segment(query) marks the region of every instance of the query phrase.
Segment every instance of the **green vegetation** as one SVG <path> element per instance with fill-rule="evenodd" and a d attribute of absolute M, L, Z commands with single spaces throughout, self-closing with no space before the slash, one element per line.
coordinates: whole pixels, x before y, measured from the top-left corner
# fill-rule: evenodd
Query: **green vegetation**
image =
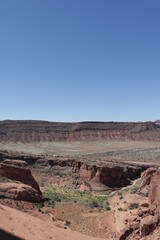
<path fill-rule="evenodd" d="M 109 205 L 109 203 L 110 202 L 106 201 L 106 211 L 110 211 L 111 209 Z"/>
<path fill-rule="evenodd" d="M 122 211 L 124 210 L 120 207 L 119 209 L 118 207 L 118 211 Z"/>
<path fill-rule="evenodd" d="M 89 188 L 90 191 L 92 191 L 92 189 L 90 185 L 87 181 L 84 181 L 84 185 Z"/>
<path fill-rule="evenodd" d="M 40 186 L 43 187 L 44 187 L 44 182 L 40 183 Z"/>
<path fill-rule="evenodd" d="M 123 197 L 122 191 L 118 191 L 118 195 L 120 200 L 124 198 Z"/>
<path fill-rule="evenodd" d="M 66 221 L 65 225 L 68 226 L 71 224 L 71 221 L 66 220 Z"/>
<path fill-rule="evenodd" d="M 134 194 L 138 191 L 140 183 L 140 181 L 137 181 L 135 185 L 132 186 L 131 191 L 131 192 L 129 193 Z"/>
<path fill-rule="evenodd" d="M 129 206 L 130 211 L 131 210 L 136 209 L 139 207 L 138 203 L 131 203 Z"/>
<path fill-rule="evenodd" d="M 43 208 L 44 207 L 44 203 L 42 201 L 39 205 L 39 208 Z"/>
<path fill-rule="evenodd" d="M 93 200 L 91 204 L 94 208 L 95 208 L 99 207 L 99 203 L 95 200 Z"/>
<path fill-rule="evenodd" d="M 94 208 L 98 208 L 100 210 L 104 209 L 105 210 L 109 211 L 110 209 L 108 201 L 108 195 L 104 196 L 95 195 L 93 192 L 89 191 L 81 192 L 77 190 L 71 191 L 72 190 L 60 189 L 56 190 L 52 185 L 49 185 L 43 189 L 43 197 L 45 198 L 46 202 L 45 204 L 49 207 L 50 207 L 54 208 L 56 203 L 60 202 L 63 203 L 71 202 L 73 203 L 77 203 L 88 206 L 89 207 L 92 209 Z"/>

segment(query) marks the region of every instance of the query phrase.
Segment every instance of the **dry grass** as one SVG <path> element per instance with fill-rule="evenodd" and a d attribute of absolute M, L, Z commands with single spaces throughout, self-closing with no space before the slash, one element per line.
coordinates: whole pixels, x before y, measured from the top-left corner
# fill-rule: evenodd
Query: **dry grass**
<path fill-rule="evenodd" d="M 152 142 L 132 141 L 104 141 L 80 142 L 76 141 L 78 142 L 43 142 L 37 143 L 39 142 L 31 143 L 24 143 L 20 142 L 16 143 L 9 142 L 9 143 L 0 142 L 0 150 L 6 150 L 15 151 L 33 154 L 45 154 L 54 155 L 52 154 L 61 155 L 82 155 L 96 153 L 103 153 L 119 151 L 130 150 L 143 149 L 160 148 L 160 143 L 156 142 Z"/>

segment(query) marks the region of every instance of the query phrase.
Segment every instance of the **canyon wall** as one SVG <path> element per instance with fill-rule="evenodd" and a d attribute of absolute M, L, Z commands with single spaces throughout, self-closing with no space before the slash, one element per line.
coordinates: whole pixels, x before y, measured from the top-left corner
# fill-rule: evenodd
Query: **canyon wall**
<path fill-rule="evenodd" d="M 53 141 L 57 142 L 62 141 L 83 141 L 106 140 L 131 140 L 154 141 L 160 141 L 160 125 L 155 122 L 139 122 L 135 123 L 129 122 L 91 122 L 69 123 L 64 123 L 41 121 L 15 121 L 7 120 L 5 121 L 0 121 L 0 141 L 19 142 L 17 141 L 26 142 L 49 142 Z"/>

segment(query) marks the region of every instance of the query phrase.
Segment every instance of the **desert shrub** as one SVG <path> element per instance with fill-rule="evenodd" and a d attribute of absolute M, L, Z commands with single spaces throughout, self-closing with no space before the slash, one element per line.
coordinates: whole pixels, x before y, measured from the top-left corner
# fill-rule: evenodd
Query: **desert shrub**
<path fill-rule="evenodd" d="M 107 200 L 105 203 L 105 207 L 106 211 L 110 211 L 111 209 L 109 205 L 109 202 Z"/>
<path fill-rule="evenodd" d="M 43 208 L 44 207 L 44 203 L 42 201 L 39 205 L 39 208 Z"/>
<path fill-rule="evenodd" d="M 110 211 L 111 209 L 109 205 L 106 206 L 106 211 Z"/>
<path fill-rule="evenodd" d="M 136 209 L 139 207 L 138 203 L 131 203 L 129 206 L 130 211 L 131 210 Z"/>
<path fill-rule="evenodd" d="M 91 207 L 95 208 L 99 207 L 99 205 L 97 201 L 98 200 L 92 200 L 91 205 Z"/>
<path fill-rule="evenodd" d="M 118 195 L 120 200 L 123 199 L 123 194 L 120 190 L 118 193 Z"/>
<path fill-rule="evenodd" d="M 44 182 L 43 182 L 39 185 L 42 187 L 44 187 Z"/>
<path fill-rule="evenodd" d="M 58 193 L 60 192 L 50 191 L 48 190 L 44 192 L 43 195 L 46 200 L 51 202 L 52 204 L 56 202 L 68 201 L 66 200 L 69 198 L 66 194 Z"/>
<path fill-rule="evenodd" d="M 136 185 L 132 187 L 134 188 L 131 189 L 131 194 L 135 194 L 138 190 L 140 188 Z"/>
<path fill-rule="evenodd" d="M 65 225 L 68 226 L 71 224 L 71 221 L 66 220 L 66 221 Z"/>
<path fill-rule="evenodd" d="M 84 181 L 84 185 L 90 189 L 91 190 L 92 190 L 91 185 L 86 181 Z"/>
<path fill-rule="evenodd" d="M 120 191 L 118 191 L 118 195 L 121 196 L 122 196 L 122 192 Z"/>
<path fill-rule="evenodd" d="M 124 210 L 120 207 L 119 209 L 118 207 L 118 211 L 122 211 Z"/>

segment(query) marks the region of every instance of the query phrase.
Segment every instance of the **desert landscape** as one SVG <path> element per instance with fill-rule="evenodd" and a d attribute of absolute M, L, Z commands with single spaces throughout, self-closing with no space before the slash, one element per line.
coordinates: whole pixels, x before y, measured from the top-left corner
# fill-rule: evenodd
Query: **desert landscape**
<path fill-rule="evenodd" d="M 0 0 L 0 157 L 0 240 L 160 240 L 160 116 L 159 111 L 160 99 L 159 95 L 160 81 L 160 1 L 142 0 L 114 0 L 7 0 Z"/>
<path fill-rule="evenodd" d="M 160 176 L 159 172 L 160 162 L 160 128 L 159 121 L 153 122 L 130 123 L 98 122 L 66 123 L 56 123 L 40 121 L 10 121 L 0 121 L 0 212 L 1 216 L 0 229 L 0 239 L 41 239 L 68 240 L 77 238 L 86 240 L 111 239 L 120 240 L 127 239 L 136 240 L 140 239 L 147 240 L 160 240 L 159 215 L 160 197 L 159 192 Z"/>

